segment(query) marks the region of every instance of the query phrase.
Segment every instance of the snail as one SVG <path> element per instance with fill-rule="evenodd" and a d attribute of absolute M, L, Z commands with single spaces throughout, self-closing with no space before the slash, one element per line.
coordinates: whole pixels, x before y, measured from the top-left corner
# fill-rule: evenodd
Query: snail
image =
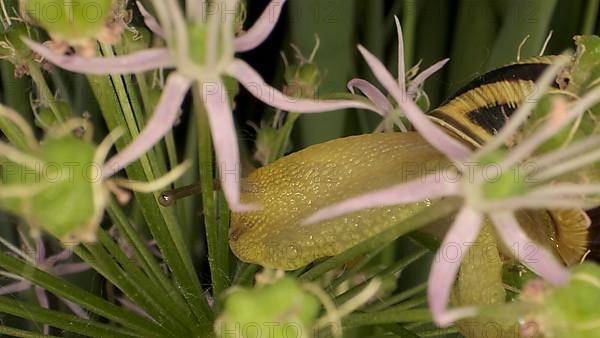
<path fill-rule="evenodd" d="M 315 145 L 288 155 L 253 172 L 242 182 L 242 202 L 262 204 L 262 209 L 241 213 L 232 213 L 229 243 L 233 252 L 240 260 L 272 268 L 291 270 L 300 268 L 318 259 L 335 255 L 432 206 L 429 200 L 411 204 L 369 209 L 310 225 L 300 225 L 301 221 L 319 209 L 356 195 L 401 183 L 438 170 L 443 176 L 444 169 L 453 164 L 415 132 L 399 133 L 377 133 L 346 137 Z M 559 56 L 543 56 L 520 61 L 486 73 L 466 85 L 455 95 L 430 112 L 429 117 L 449 133 L 471 147 L 479 147 L 497 133 L 512 113 L 536 88 L 535 83 L 544 71 Z M 550 249 L 568 266 L 579 262 L 587 251 L 589 219 L 582 210 L 525 210 L 520 213 L 519 220 L 532 239 Z M 454 179 L 448 176 L 439 179 Z"/>

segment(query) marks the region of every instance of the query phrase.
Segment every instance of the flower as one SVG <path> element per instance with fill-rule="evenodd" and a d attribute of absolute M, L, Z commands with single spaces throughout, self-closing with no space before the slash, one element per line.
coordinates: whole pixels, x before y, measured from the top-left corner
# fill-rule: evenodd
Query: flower
<path fill-rule="evenodd" d="M 593 199 L 600 191 L 599 184 L 588 183 L 556 182 L 566 174 L 590 165 L 600 160 L 600 152 L 592 149 L 600 144 L 600 136 L 589 136 L 584 140 L 529 159 L 535 150 L 600 100 L 600 89 L 594 89 L 579 100 L 568 104 L 560 97 L 555 98 L 552 109 L 544 123 L 518 145 L 507 151 L 503 146 L 518 130 L 564 64 L 567 58 L 554 65 L 540 78 L 538 90 L 516 111 L 504 127 L 492 140 L 477 151 L 473 151 L 447 134 L 428 119 L 415 103 L 402 97 L 402 89 L 380 61 L 364 48 L 358 47 L 377 78 L 391 94 L 414 126 L 430 144 L 454 161 L 461 178 L 453 182 L 441 181 L 433 174 L 405 183 L 354 197 L 322 209 L 307 218 L 304 223 L 309 224 L 363 209 L 418 202 L 426 199 L 450 196 L 461 196 L 464 203 L 442 243 L 442 248 L 452 244 L 460 243 L 467 248 L 475 241 L 481 228 L 484 216 L 490 218 L 501 240 L 510 247 L 519 244 L 514 253 L 517 259 L 546 280 L 556 285 L 564 285 L 569 279 L 568 270 L 546 249 L 538 247 L 532 256 L 527 249 L 533 242 L 520 227 L 514 215 L 517 209 L 588 208 L 599 203 Z M 461 318 L 475 315 L 478 311 L 473 306 L 448 310 L 448 299 L 461 262 L 441 259 L 433 263 L 429 277 L 428 300 L 434 320 L 440 325 L 446 325 Z M 500 168 L 499 180 L 487 180 L 481 168 L 493 162 Z M 537 171 L 527 171 L 522 163 L 526 160 L 536 165 Z M 509 172 L 514 164 L 521 171 L 516 180 Z"/>
<path fill-rule="evenodd" d="M 96 233 L 108 200 L 109 192 L 113 192 L 121 202 L 125 202 L 130 195 L 121 188 L 142 192 L 152 192 L 165 187 L 182 175 L 189 168 L 190 162 L 185 162 L 154 182 L 133 182 L 120 179 L 109 179 L 100 176 L 101 166 L 119 131 L 115 130 L 96 148 L 91 142 L 92 130 L 85 119 L 72 119 L 59 126 L 50 128 L 41 144 L 35 139 L 34 132 L 20 115 L 12 110 L 0 105 L 0 117 L 8 119 L 16 125 L 22 134 L 28 149 L 20 150 L 9 144 L 0 141 L 0 155 L 4 159 L 0 168 L 2 172 L 2 184 L 0 184 L 0 208 L 23 218 L 28 222 L 33 236 L 39 237 L 40 228 L 67 244 L 96 241 Z M 83 126 L 85 131 L 80 138 L 73 135 L 73 130 L 78 130 Z"/>
<path fill-rule="evenodd" d="M 234 56 L 235 52 L 244 52 L 255 48 L 268 37 L 281 13 L 285 0 L 272 0 L 257 21 L 249 30 L 235 38 L 234 25 L 231 19 L 231 9 L 239 5 L 239 0 L 227 0 L 209 10 L 205 1 L 201 1 L 192 9 L 188 9 L 187 21 L 175 0 L 152 0 L 158 14 L 159 20 L 155 19 L 138 3 L 148 27 L 166 40 L 167 48 L 153 48 L 114 58 L 88 58 L 76 55 L 60 55 L 38 43 L 27 39 L 27 44 L 35 51 L 57 66 L 71 71 L 89 74 L 124 74 L 137 73 L 158 68 L 175 68 L 168 78 L 162 95 L 150 120 L 137 138 L 105 164 L 102 171 L 104 178 L 113 175 L 150 149 L 171 129 L 177 118 L 178 110 L 189 89 L 196 83 L 208 115 L 215 150 L 221 169 L 227 169 L 221 176 L 222 187 L 229 205 L 233 211 L 245 211 L 254 208 L 240 203 L 240 184 L 239 151 L 232 113 L 223 79 L 232 76 L 257 98 L 269 105 L 287 111 L 310 113 L 349 108 L 368 108 L 369 104 L 354 100 L 325 100 L 321 101 L 291 98 L 266 84 L 260 75 L 244 61 Z M 234 179 L 224 179 L 232 173 L 236 174 Z"/>
<path fill-rule="evenodd" d="M 394 15 L 397 30 L 398 42 L 398 73 L 397 82 L 402 100 L 408 97 L 414 99 L 420 95 L 420 88 L 427 79 L 443 67 L 449 60 L 447 58 L 437 62 L 407 82 L 407 75 L 405 72 L 404 51 L 403 36 L 401 26 L 398 17 Z M 391 120 L 399 127 L 401 131 L 408 131 L 397 115 L 398 111 L 400 110 L 398 106 L 394 106 L 386 96 L 375 86 L 366 80 L 359 78 L 354 78 L 348 82 L 347 87 L 354 94 L 357 88 L 371 101 L 373 105 L 371 109 L 386 118 L 377 129 L 392 129 L 385 127 L 387 120 Z M 409 73 L 416 73 L 418 70 L 418 64 Z"/>

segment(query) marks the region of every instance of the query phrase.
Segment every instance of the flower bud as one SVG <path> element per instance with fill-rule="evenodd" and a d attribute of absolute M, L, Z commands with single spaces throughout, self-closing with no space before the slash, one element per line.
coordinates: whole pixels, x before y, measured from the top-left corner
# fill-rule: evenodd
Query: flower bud
<path fill-rule="evenodd" d="M 116 0 L 81 0 L 77 1 L 61 0 L 26 0 L 24 4 L 24 9 L 27 15 L 46 30 L 54 40 L 76 46 L 85 45 L 91 40 L 97 39 L 105 35 L 107 26 L 114 12 L 113 6 Z"/>
<path fill-rule="evenodd" d="M 98 223 L 96 219 L 97 209 L 96 190 L 95 185 L 101 183 L 100 166 L 94 162 L 96 149 L 93 145 L 69 134 L 61 137 L 48 137 L 41 145 L 39 151 L 31 154 L 22 154 L 28 158 L 22 161 L 4 161 L 1 166 L 2 181 L 5 188 L 21 191 L 16 196 L 0 199 L 0 207 L 21 217 L 28 221 L 34 231 L 37 226 L 65 242 L 80 242 L 94 239 Z"/>
<path fill-rule="evenodd" d="M 290 334 L 294 336 L 311 336 L 307 334 L 309 325 L 317 318 L 320 307 L 319 303 L 313 295 L 302 288 L 299 282 L 292 278 L 284 277 L 273 284 L 253 289 L 235 289 L 228 296 L 225 302 L 224 311 L 220 318 L 215 322 L 215 330 L 218 336 L 223 337 L 235 336 L 240 337 L 271 337 L 275 338 L 284 337 Z"/>

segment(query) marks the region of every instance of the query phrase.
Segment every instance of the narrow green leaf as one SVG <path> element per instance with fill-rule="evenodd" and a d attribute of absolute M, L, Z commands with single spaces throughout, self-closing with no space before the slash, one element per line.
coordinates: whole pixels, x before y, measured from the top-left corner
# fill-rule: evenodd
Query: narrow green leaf
<path fill-rule="evenodd" d="M 59 296 L 78 304 L 88 310 L 147 336 L 152 337 L 161 336 L 162 329 L 154 323 L 133 313 L 127 311 L 66 281 L 28 264 L 23 261 L 8 255 L 4 255 L 0 262 L 0 267 L 11 273 L 18 275 L 47 290 Z"/>
<path fill-rule="evenodd" d="M 0 296 L 0 312 L 6 313 L 42 324 L 46 324 L 70 332 L 72 332 L 92 337 L 145 337 L 145 334 L 133 332 L 129 330 L 89 320 L 84 319 L 71 315 L 51 310 L 45 309 L 27 302 L 15 300 L 5 296 Z M 18 334 L 23 331 L 0 326 L 0 333 L 12 334 L 14 333 Z M 21 335 L 21 337 L 37 337 L 44 336 L 31 333 L 31 335 Z M 157 335 L 152 335 L 158 337 Z"/>

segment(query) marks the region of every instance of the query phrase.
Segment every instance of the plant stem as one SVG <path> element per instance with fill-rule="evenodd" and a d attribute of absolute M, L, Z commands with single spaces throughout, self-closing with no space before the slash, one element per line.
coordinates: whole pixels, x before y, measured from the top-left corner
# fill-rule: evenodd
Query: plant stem
<path fill-rule="evenodd" d="M 199 161 L 201 191 L 207 244 L 208 248 L 208 259 L 211 272 L 213 295 L 217 310 L 219 307 L 219 296 L 225 288 L 227 272 L 223 270 L 225 258 L 228 253 L 224 253 L 219 247 L 219 241 L 214 184 L 213 148 L 208 117 L 200 96 L 200 88 L 194 85 L 194 107 L 196 112 L 198 127 Z"/>
<path fill-rule="evenodd" d="M 41 100 L 47 104 L 52 112 L 57 122 L 65 122 L 66 118 L 60 110 L 55 99 L 53 94 L 41 70 L 39 63 L 32 61 L 28 63 L 29 72 L 34 82 L 38 88 Z"/>
<path fill-rule="evenodd" d="M 592 34 L 594 33 L 596 27 L 598 11 L 600 3 L 600 0 L 588 0 L 585 10 L 584 18 L 582 26 L 581 33 L 585 35 Z"/>
<path fill-rule="evenodd" d="M 45 289 L 61 297 L 71 301 L 81 306 L 90 311 L 138 332 L 143 336 L 154 337 L 160 337 L 162 330 L 155 323 L 121 308 L 66 281 L 28 264 L 23 261 L 8 255 L 4 255 L 3 259 L 0 259 L 0 267 L 11 273 L 15 274 L 27 279 L 32 283 Z"/>
<path fill-rule="evenodd" d="M 384 311 L 372 313 L 358 313 L 352 314 L 343 319 L 342 321 L 344 328 L 347 328 L 361 326 L 367 326 L 381 324 L 402 323 L 406 323 L 431 320 L 431 316 L 429 310 L 425 309 L 409 310 L 397 310 L 393 309 Z"/>
<path fill-rule="evenodd" d="M 68 331 L 92 337 L 145 337 L 145 334 L 133 332 L 129 330 L 81 318 L 56 311 L 45 309 L 27 302 L 15 300 L 4 296 L 0 296 L 0 312 L 7 313 L 28 320 L 48 325 Z M 0 329 L 0 333 L 12 334 L 7 331 L 18 333 L 19 330 L 8 328 L 3 325 Z M 35 335 L 33 332 L 30 336 L 22 335 L 22 337 L 38 337 L 41 335 Z M 159 337 L 157 334 L 152 336 Z"/>
<path fill-rule="evenodd" d="M 281 129 L 278 132 L 275 144 L 272 150 L 268 160 L 269 163 L 273 162 L 278 159 L 284 156 L 291 136 L 291 132 L 296 121 L 301 114 L 289 112 L 285 122 Z"/>

